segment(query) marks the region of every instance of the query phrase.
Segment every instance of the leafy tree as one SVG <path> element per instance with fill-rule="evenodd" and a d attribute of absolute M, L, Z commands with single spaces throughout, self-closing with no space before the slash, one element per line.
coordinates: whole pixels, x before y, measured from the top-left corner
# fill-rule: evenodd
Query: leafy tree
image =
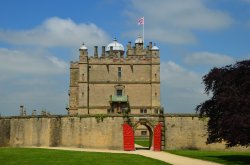
<path fill-rule="evenodd" d="M 244 60 L 231 65 L 219 68 L 213 68 L 207 75 L 203 76 L 203 82 L 205 85 L 205 93 L 209 95 L 211 93 L 212 97 L 208 100 L 202 103 L 196 107 L 196 112 L 198 112 L 201 117 L 206 116 L 209 118 L 208 123 L 208 134 L 207 143 L 211 143 L 225 141 L 227 146 L 230 147 L 239 145 L 248 147 L 250 144 L 250 60 Z"/>

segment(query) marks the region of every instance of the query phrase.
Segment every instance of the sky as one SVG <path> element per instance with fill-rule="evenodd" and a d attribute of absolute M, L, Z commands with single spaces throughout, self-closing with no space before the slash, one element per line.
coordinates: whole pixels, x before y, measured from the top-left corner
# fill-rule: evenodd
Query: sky
<path fill-rule="evenodd" d="M 137 20 L 143 16 L 145 20 L 145 43 L 152 41 L 160 48 L 161 68 L 161 104 L 164 108 L 166 113 L 195 113 L 196 106 L 209 98 L 204 92 L 204 85 L 201 78 L 214 67 L 221 67 L 250 58 L 250 0 L 140 0 L 122 0 L 118 1 L 112 0 L 45 0 L 41 1 L 27 0 L 1 0 L 0 11 L 0 112 L 2 116 L 19 115 L 19 106 L 24 105 L 29 115 L 35 109 L 39 112 L 46 110 L 53 114 L 67 114 L 65 108 L 68 103 L 69 77 L 69 62 L 78 60 L 80 45 L 84 42 L 89 50 L 89 54 L 92 54 L 94 45 L 99 46 L 99 53 L 102 46 L 107 46 L 115 37 L 126 47 L 128 41 L 134 42 L 137 37 L 142 34 L 142 26 L 138 26 Z"/>

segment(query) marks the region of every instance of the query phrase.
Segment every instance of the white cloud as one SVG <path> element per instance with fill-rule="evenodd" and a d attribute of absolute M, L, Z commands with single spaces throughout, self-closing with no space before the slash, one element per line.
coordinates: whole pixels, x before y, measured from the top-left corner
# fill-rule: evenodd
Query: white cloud
<path fill-rule="evenodd" d="M 196 52 L 191 55 L 186 57 L 184 62 L 190 65 L 194 65 L 205 66 L 203 65 L 211 66 L 216 67 L 214 66 L 220 67 L 218 66 L 228 65 L 233 63 L 236 61 L 233 58 L 227 55 L 220 54 L 216 53 L 206 52 Z"/>
<path fill-rule="evenodd" d="M 171 61 L 167 61 L 169 62 L 162 62 L 161 65 L 161 104 L 165 107 L 166 111 L 166 112 L 177 113 L 184 112 L 191 113 L 195 113 L 195 107 L 206 99 L 207 99 L 207 97 L 204 93 L 204 88 L 202 84 L 201 83 L 202 79 L 202 75 L 200 75 L 194 72 L 186 70 L 186 69 L 175 63 Z"/>
<path fill-rule="evenodd" d="M 64 19 L 56 17 L 52 17 L 44 21 L 42 24 L 35 28 L 28 30 L 0 30 L 0 41 L 6 42 L 12 44 L 23 45 L 45 47 L 74 47 L 81 44 L 82 42 L 86 42 L 87 45 L 101 45 L 105 44 L 110 41 L 110 37 L 101 29 L 96 26 L 96 25 L 91 23 L 89 24 L 80 23 L 82 24 L 77 24 L 70 19 Z"/>
<path fill-rule="evenodd" d="M 68 69 L 69 68 L 67 63 L 53 56 L 48 56 L 40 55 L 36 53 L 36 50 L 33 50 L 33 52 L 29 52 L 14 50 L 12 50 L 4 48 L 0 48 L 0 71 L 1 75 L 10 74 L 18 75 L 20 74 L 24 74 L 45 75 L 49 75 L 66 73 Z"/>
<path fill-rule="evenodd" d="M 38 109 L 45 108 L 54 114 L 66 114 L 65 108 L 67 101 L 67 91 L 68 85 L 67 81 L 69 78 L 68 74 L 69 66 L 67 63 L 49 54 L 43 54 L 46 52 L 40 52 L 35 49 L 32 52 L 20 50 L 12 50 L 4 48 L 0 48 L 0 80 L 1 84 L 0 89 L 0 104 L 2 107 L 0 111 L 0 114 L 5 115 L 18 115 L 18 107 L 21 105 L 25 105 L 28 109 L 30 114 L 33 109 Z"/>
<path fill-rule="evenodd" d="M 146 36 L 152 39 L 163 41 L 169 43 L 179 44 L 188 43 L 193 43 L 196 41 L 195 36 L 192 31 L 195 30 L 216 30 L 225 28 L 231 25 L 233 22 L 232 18 L 226 13 L 218 10 L 208 8 L 206 5 L 204 0 L 164 0 L 166 1 L 158 0 L 153 1 L 147 0 L 138 0 L 136 1 L 132 1 L 132 9 L 129 5 L 129 9 L 124 13 L 129 17 L 131 22 L 135 22 L 139 17 L 144 16 L 145 18 L 145 30 Z"/>
<path fill-rule="evenodd" d="M 68 101 L 68 97 L 67 93 L 68 89 L 69 71 L 69 63 L 60 59 L 73 55 L 67 52 L 73 52 L 78 57 L 77 47 L 84 41 L 89 48 L 90 52 L 92 51 L 91 46 L 98 45 L 106 45 L 111 39 L 105 32 L 94 24 L 76 23 L 70 19 L 62 19 L 57 17 L 53 17 L 46 20 L 40 25 L 34 28 L 27 30 L 6 30 L 0 29 L 0 42 L 7 43 L 13 48 L 9 49 L 5 48 L 0 48 L 0 99 L 0 103 L 1 107 L 0 114 L 5 115 L 17 115 L 19 105 L 23 104 L 26 106 L 30 113 L 32 109 L 38 109 L 45 108 L 54 114 L 65 114 L 66 112 L 65 107 Z M 18 45 L 18 49 L 14 48 Z"/>

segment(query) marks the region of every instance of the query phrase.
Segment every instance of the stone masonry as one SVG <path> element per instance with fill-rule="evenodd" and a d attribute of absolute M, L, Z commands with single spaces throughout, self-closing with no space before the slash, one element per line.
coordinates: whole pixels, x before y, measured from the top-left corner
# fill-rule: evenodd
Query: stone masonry
<path fill-rule="evenodd" d="M 142 39 L 140 37 L 136 39 L 134 47 L 130 41 L 127 46 L 126 55 L 123 47 L 116 39 L 105 48 L 105 46 L 102 47 L 102 52 L 99 56 L 97 46 L 94 47 L 94 56 L 88 56 L 88 50 L 86 46 L 82 45 L 79 50 L 80 54 L 79 57 L 79 61 L 71 62 L 70 69 L 69 112 L 69 114 L 124 114 L 125 111 L 131 114 L 137 114 L 141 113 L 152 114 L 158 114 L 160 106 L 160 64 L 159 49 L 150 42 L 149 45 L 144 48 Z"/>

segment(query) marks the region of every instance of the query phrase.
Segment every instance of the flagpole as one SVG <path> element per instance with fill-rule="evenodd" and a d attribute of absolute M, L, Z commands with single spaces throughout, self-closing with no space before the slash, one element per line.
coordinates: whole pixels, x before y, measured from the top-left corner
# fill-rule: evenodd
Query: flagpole
<path fill-rule="evenodd" d="M 144 45 L 144 27 L 145 21 L 143 16 L 143 18 L 143 47 Z"/>

